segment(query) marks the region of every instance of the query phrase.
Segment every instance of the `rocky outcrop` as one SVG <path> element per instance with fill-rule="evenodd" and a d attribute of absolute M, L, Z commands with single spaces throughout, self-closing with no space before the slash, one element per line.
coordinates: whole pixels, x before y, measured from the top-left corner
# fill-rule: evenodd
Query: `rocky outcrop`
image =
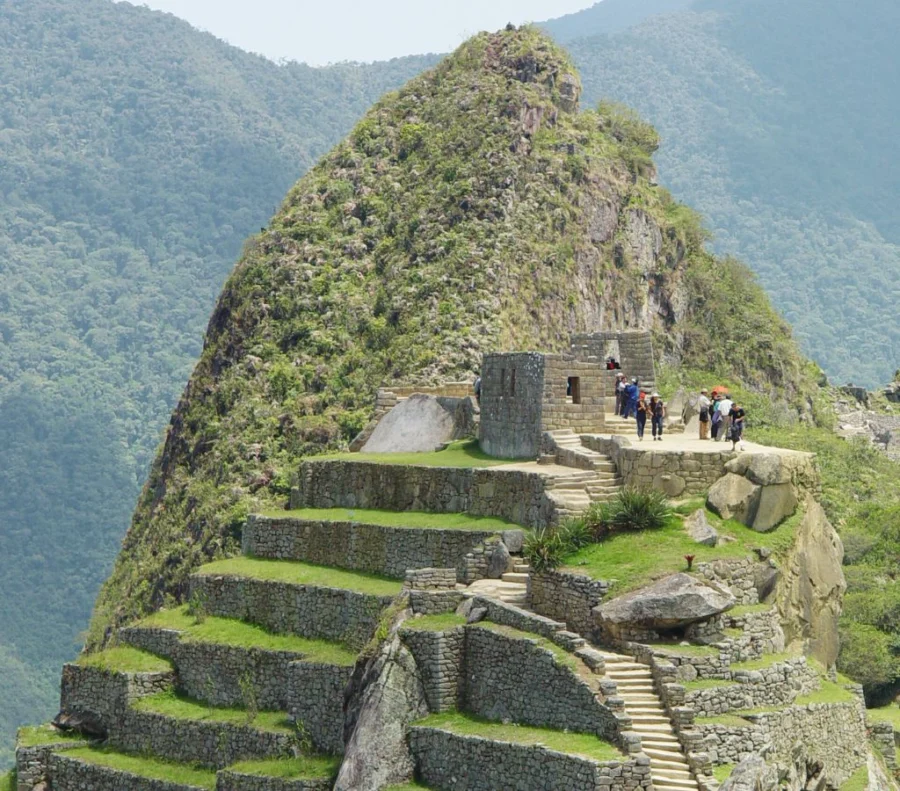
<path fill-rule="evenodd" d="M 731 593 L 722 588 L 706 584 L 687 574 L 674 574 L 640 590 L 626 594 L 594 608 L 595 623 L 605 632 L 613 636 L 619 636 L 642 630 L 660 631 L 675 629 L 709 619 L 733 607 L 736 601 Z"/>
<path fill-rule="evenodd" d="M 471 397 L 458 398 L 435 396 L 423 394 L 414 394 L 399 403 L 381 419 L 362 448 L 363 452 L 381 453 L 412 452 L 430 452 L 451 441 L 475 435 L 477 431 L 476 417 L 477 407 Z"/>
<path fill-rule="evenodd" d="M 815 492 L 818 488 L 818 478 L 811 454 L 773 451 L 761 453 L 742 454 L 725 464 L 726 474 L 709 489 L 708 506 L 724 519 L 734 519 L 760 532 L 767 532 L 775 528 L 795 512 L 799 501 L 808 492 Z"/>
<path fill-rule="evenodd" d="M 775 791 L 778 787 L 779 776 L 777 770 L 771 766 L 758 754 L 754 754 L 740 762 L 734 769 L 731 774 L 720 787 L 719 791 Z"/>
<path fill-rule="evenodd" d="M 407 744 L 407 728 L 414 721 L 427 715 L 428 709 L 424 690 L 412 654 L 395 635 L 382 648 L 377 657 L 367 665 L 349 691 L 348 720 L 351 730 L 340 771 L 334 787 L 335 791 L 375 791 L 393 783 L 403 783 L 413 778 L 414 763 Z"/>
<path fill-rule="evenodd" d="M 783 567 L 778 603 L 787 642 L 805 641 L 807 652 L 828 667 L 833 666 L 837 658 L 838 646 L 837 628 L 846 584 L 842 568 L 843 546 L 837 533 L 827 518 L 821 505 L 809 496 L 805 504 L 805 515 L 799 528 L 794 545 Z"/>
<path fill-rule="evenodd" d="M 686 519 L 684 525 L 686 531 L 693 540 L 700 544 L 712 547 L 717 545 L 719 538 L 719 534 L 709 523 L 704 509 L 699 509 Z"/>

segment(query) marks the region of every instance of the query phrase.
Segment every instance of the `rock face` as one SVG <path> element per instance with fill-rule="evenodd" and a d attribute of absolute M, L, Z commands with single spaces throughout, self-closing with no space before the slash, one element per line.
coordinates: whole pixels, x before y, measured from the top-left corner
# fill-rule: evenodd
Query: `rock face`
<path fill-rule="evenodd" d="M 743 454 L 725 464 L 727 474 L 711 487 L 708 497 L 708 506 L 725 519 L 734 519 L 760 532 L 767 532 L 773 529 L 796 511 L 799 495 L 805 491 L 814 492 L 818 484 L 818 478 L 810 454 L 766 452 L 766 453 Z"/>
<path fill-rule="evenodd" d="M 398 404 L 380 421 L 363 447 L 362 452 L 381 453 L 430 452 L 449 441 L 475 435 L 474 411 L 468 403 L 470 399 L 442 397 L 420 394 L 415 394 Z"/>
<path fill-rule="evenodd" d="M 806 514 L 799 528 L 794 547 L 784 566 L 778 603 L 787 642 L 804 641 L 808 644 L 808 652 L 827 667 L 833 666 L 837 658 L 838 648 L 837 628 L 846 584 L 842 568 L 843 544 L 818 502 L 809 496 L 806 501 Z"/>
<path fill-rule="evenodd" d="M 709 523 L 706 517 L 705 510 L 699 509 L 685 520 L 685 529 L 689 536 L 695 541 L 700 544 L 712 547 L 717 545 L 719 537 L 718 532 Z"/>
<path fill-rule="evenodd" d="M 635 630 L 666 630 L 686 626 L 696 622 L 706 620 L 731 608 L 736 602 L 735 598 L 728 592 L 703 583 L 690 575 L 681 573 L 669 576 L 649 586 L 614 599 L 593 609 L 595 621 L 600 628 L 614 636 Z"/>
<path fill-rule="evenodd" d="M 720 787 L 719 791 L 774 791 L 778 788 L 779 778 L 777 770 L 766 763 L 764 759 L 758 754 L 753 754 L 740 762 L 734 769 L 731 774 Z"/>
<path fill-rule="evenodd" d="M 406 740 L 407 727 L 415 720 L 427 716 L 428 710 L 424 690 L 417 673 L 415 660 L 395 635 L 382 649 L 378 657 L 366 667 L 357 687 L 358 693 L 354 702 L 351 691 L 349 722 L 352 732 L 347 743 L 344 759 L 335 786 L 335 791 L 375 791 L 393 783 L 404 783 L 413 777 L 413 762 Z"/>

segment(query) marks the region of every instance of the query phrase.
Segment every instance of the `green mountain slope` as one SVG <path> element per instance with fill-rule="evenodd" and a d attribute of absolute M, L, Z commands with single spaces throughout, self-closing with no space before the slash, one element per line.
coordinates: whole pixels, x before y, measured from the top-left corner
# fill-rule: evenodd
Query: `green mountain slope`
<path fill-rule="evenodd" d="M 7 746 L 15 723 L 53 715 L 59 663 L 75 653 L 99 585 L 110 568 L 163 427 L 200 350 L 200 337 L 215 298 L 247 235 L 265 223 L 292 182 L 345 133 L 378 96 L 424 68 L 433 58 L 416 58 L 381 64 L 314 69 L 294 64 L 281 67 L 228 46 L 172 17 L 108 0 L 8 0 L 0 11 L 0 597 L 0 675 L 4 680 L 0 731 Z M 23 676 L 23 664 L 38 680 Z"/>
<path fill-rule="evenodd" d="M 302 456 L 341 446 L 367 421 L 382 381 L 432 381 L 472 375 L 485 351 L 500 349 L 564 349 L 572 332 L 601 325 L 653 328 L 668 358 L 733 374 L 778 397 L 789 391 L 798 402 L 811 390 L 808 371 L 789 334 L 745 269 L 733 261 L 716 261 L 704 249 L 698 217 L 653 184 L 656 133 L 629 111 L 607 106 L 596 112 L 573 112 L 578 79 L 566 55 L 533 29 L 477 36 L 439 66 L 376 105 L 346 139 L 293 188 L 268 229 L 250 242 L 218 301 L 197 368 L 173 417 L 116 566 L 99 599 L 90 637 L 96 645 L 110 623 L 130 619 L 178 595 L 195 564 L 234 549 L 248 508 L 284 503 L 292 474 Z M 719 278 L 726 298 L 712 298 L 697 284 Z"/>
<path fill-rule="evenodd" d="M 702 1 L 679 13 L 653 17 L 624 32 L 572 41 L 569 46 L 584 76 L 586 96 L 593 101 L 608 97 L 631 104 L 659 128 L 664 142 L 659 156 L 661 181 L 708 217 L 718 251 L 740 254 L 758 274 L 774 302 L 794 326 L 802 344 L 835 380 L 875 385 L 889 380 L 900 361 L 900 331 L 894 318 L 900 290 L 900 239 L 894 207 L 900 188 L 900 145 L 894 132 L 899 113 L 892 96 L 900 71 L 890 36 L 900 22 L 900 9 L 885 0 L 867 0 L 861 5 L 804 1 L 785 3 L 766 0 L 722 3 Z"/>

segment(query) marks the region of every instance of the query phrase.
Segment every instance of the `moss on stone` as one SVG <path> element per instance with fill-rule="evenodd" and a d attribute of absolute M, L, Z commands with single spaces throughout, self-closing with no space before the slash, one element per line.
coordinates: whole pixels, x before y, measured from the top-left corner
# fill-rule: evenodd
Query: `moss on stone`
<path fill-rule="evenodd" d="M 357 654 L 339 642 L 300 637 L 295 635 L 270 633 L 261 627 L 234 619 L 207 616 L 199 619 L 187 612 L 187 608 L 159 610 L 140 622 L 138 626 L 151 628 L 170 629 L 182 632 L 185 639 L 198 642 L 221 644 L 245 648 L 256 648 L 264 650 L 292 652 L 302 654 L 307 661 L 348 666 L 355 664 Z"/>
<path fill-rule="evenodd" d="M 489 740 L 529 745 L 541 745 L 551 750 L 574 755 L 578 755 L 600 761 L 622 760 L 622 753 L 613 745 L 591 734 L 581 734 L 544 728 L 494 722 L 459 712 L 450 712 L 430 716 L 414 724 L 444 730 L 460 735 L 478 736 Z"/>
<path fill-rule="evenodd" d="M 228 767 L 228 771 L 244 774 L 266 777 L 302 779 L 330 778 L 336 775 L 341 763 L 341 758 L 334 756 L 299 756 L 292 758 L 265 760 L 243 761 Z"/>
<path fill-rule="evenodd" d="M 93 667 L 112 672 L 133 673 L 155 673 L 173 671 L 173 665 L 165 659 L 129 646 L 116 646 L 100 652 L 82 655 L 77 660 L 77 664 L 86 667 Z"/>
<path fill-rule="evenodd" d="M 219 561 L 202 566 L 197 570 L 197 574 L 209 576 L 233 576 L 288 583 L 292 584 L 344 589 L 381 597 L 391 597 L 397 595 L 402 588 L 402 582 L 371 574 L 315 565 L 297 561 L 262 559 L 242 556 Z"/>
<path fill-rule="evenodd" d="M 65 751 L 65 757 L 148 778 L 204 789 L 214 789 L 216 784 L 216 772 L 186 764 L 167 761 L 146 755 L 139 756 L 117 751 L 107 748 L 85 747 Z"/>

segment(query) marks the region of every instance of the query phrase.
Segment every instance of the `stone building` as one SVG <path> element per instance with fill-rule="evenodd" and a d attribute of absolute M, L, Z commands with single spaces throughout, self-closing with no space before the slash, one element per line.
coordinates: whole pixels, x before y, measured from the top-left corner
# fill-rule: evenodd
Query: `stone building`
<path fill-rule="evenodd" d="M 485 452 L 495 457 L 533 459 L 539 455 L 542 433 L 569 428 L 577 433 L 602 433 L 605 426 L 605 399 L 604 368 L 596 358 L 577 359 L 571 355 L 554 355 L 531 352 L 490 354 L 484 357 L 482 373 L 480 445 Z"/>
<path fill-rule="evenodd" d="M 603 366 L 610 357 L 614 357 L 621 365 L 621 370 L 629 379 L 638 378 L 644 391 L 649 392 L 656 388 L 656 378 L 651 334 L 646 331 L 604 331 L 573 336 L 571 343 L 571 353 L 579 360 L 597 359 Z M 607 393 L 612 395 L 616 371 L 604 372 Z M 611 396 L 607 401 L 607 411 L 613 412 L 615 400 Z"/>

